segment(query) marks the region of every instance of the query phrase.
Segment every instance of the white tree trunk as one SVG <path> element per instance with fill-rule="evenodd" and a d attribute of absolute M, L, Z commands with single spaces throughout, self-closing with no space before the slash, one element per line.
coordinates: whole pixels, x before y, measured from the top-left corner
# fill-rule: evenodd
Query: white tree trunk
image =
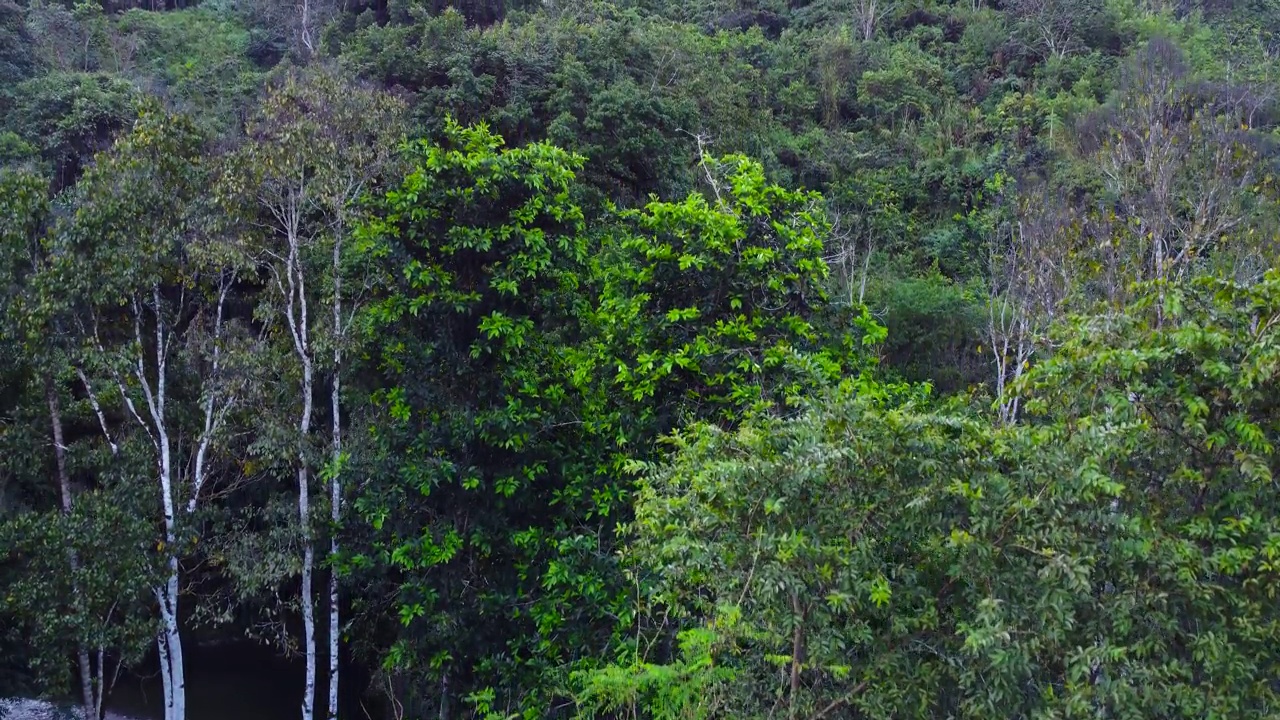
<path fill-rule="evenodd" d="M 84 645 L 80 644 L 77 651 L 77 659 L 82 690 L 82 700 L 86 717 L 95 720 L 101 717 L 100 712 L 100 705 L 98 701 L 98 693 L 93 682 L 93 677 L 89 654 Z"/>
<path fill-rule="evenodd" d="M 162 628 L 157 634 L 157 645 L 160 663 L 160 673 L 162 684 L 162 692 L 165 710 L 164 715 L 165 720 L 173 720 L 173 698 L 170 657 L 167 648 L 165 632 Z M 157 598 L 163 606 L 163 601 L 157 593 Z"/>
<path fill-rule="evenodd" d="M 175 338 L 166 323 L 165 303 L 159 285 L 152 287 L 150 309 L 155 321 L 154 347 L 155 383 L 153 387 L 148 374 L 143 333 L 145 303 L 136 295 L 132 300 L 134 332 L 131 371 L 145 404 L 147 419 L 141 413 L 120 373 L 111 367 L 110 373 L 130 415 L 143 430 L 155 449 L 164 531 L 159 549 L 165 559 L 166 573 L 164 583 L 152 589 L 160 610 L 161 625 L 156 632 L 165 707 L 165 720 L 186 720 L 184 656 L 180 630 L 180 508 L 190 517 L 197 509 L 201 490 L 207 479 L 208 452 L 216 435 L 237 398 L 237 393 L 222 386 L 221 348 L 225 303 L 235 277 L 233 273 L 221 276 L 215 322 L 212 332 L 212 369 L 205 377 L 204 421 L 202 431 L 198 436 L 193 468 L 175 467 L 173 443 L 166 417 L 168 352 Z M 77 366 L 77 373 L 84 386 L 104 436 L 110 445 L 113 456 L 118 454 L 118 446 L 113 439 L 100 404 L 87 375 Z M 100 715 L 106 690 L 103 651 L 98 648 L 96 695 L 92 698 L 95 717 Z M 98 334 L 95 320 L 93 335 L 99 353 L 105 357 L 107 353 Z M 185 291 L 177 305 L 182 306 L 186 296 Z"/>
<path fill-rule="evenodd" d="M 303 543 L 303 555 L 301 600 L 304 628 L 304 643 L 306 662 L 304 693 L 302 704 L 302 720 L 313 720 L 316 691 L 317 660 L 315 630 L 313 578 L 314 562 L 314 549 L 310 521 L 309 484 L 305 445 L 310 429 L 310 418 L 312 409 L 313 371 L 309 358 L 303 358 L 303 412 L 299 427 L 300 441 L 298 479 L 299 487 L 298 504 Z"/>
<path fill-rule="evenodd" d="M 869 41 L 874 37 L 877 26 L 890 10 L 890 2 L 881 3 L 880 0 L 859 0 L 856 9 L 857 20 L 860 27 L 862 41 Z"/>
<path fill-rule="evenodd" d="M 335 237 L 332 259 L 333 303 L 333 320 L 332 337 L 334 342 L 331 399 L 332 431 L 332 467 L 330 475 L 330 500 L 331 506 L 329 598 L 329 679 L 328 720 L 337 720 L 340 676 L 339 657 L 341 629 L 340 616 L 340 602 L 337 563 L 339 551 L 338 529 L 341 521 L 342 499 L 341 469 L 342 457 L 341 392 L 343 327 L 342 320 L 342 277 L 341 272 L 342 232 L 341 225 Z"/>
<path fill-rule="evenodd" d="M 170 693 L 166 705 L 170 720 L 185 720 L 185 683 L 182 646 L 179 628 L 179 596 L 180 572 L 177 548 L 177 519 L 175 511 L 173 471 L 170 441 L 163 413 L 165 390 L 164 364 L 161 360 L 161 373 L 157 380 L 156 424 L 160 451 L 160 480 L 164 521 L 165 545 L 167 575 L 165 585 L 156 592 L 160 599 L 164 653 L 168 658 L 167 667 L 162 666 L 161 672 L 168 675 L 168 686 Z"/>
<path fill-rule="evenodd" d="M 339 407 L 337 379 L 335 374 L 333 394 L 333 406 L 335 431 L 334 454 L 334 471 L 330 482 L 332 527 L 330 542 L 329 607 L 329 671 L 328 720 L 336 720 L 338 713 L 339 681 L 339 655 L 341 628 L 340 619 L 338 571 L 336 565 L 339 549 L 337 530 L 340 519 L 341 489 L 338 473 L 341 452 L 337 434 L 340 429 L 338 414 Z"/>
<path fill-rule="evenodd" d="M 301 0 L 300 5 L 300 35 L 302 43 L 306 50 L 308 55 L 314 55 L 315 50 L 311 34 L 311 11 L 310 0 Z"/>
<path fill-rule="evenodd" d="M 100 645 L 97 651 L 97 673 L 94 697 L 94 712 L 93 716 L 94 720 L 100 720 L 103 716 L 103 709 L 108 686 L 105 681 L 105 652 Z"/>
<path fill-rule="evenodd" d="M 142 326 L 143 307 L 136 297 L 133 304 L 136 349 L 134 374 L 142 390 L 155 432 L 151 438 L 158 452 L 158 467 L 164 525 L 164 541 L 162 550 L 166 559 L 167 576 L 164 585 L 154 590 L 160 607 L 162 625 L 158 640 L 162 677 L 165 690 L 166 720 L 185 720 L 185 682 L 182 645 L 179 628 L 180 616 L 179 610 L 180 568 L 177 544 L 176 492 L 171 440 L 166 418 L 168 349 L 172 338 L 164 318 L 164 306 L 159 287 L 152 286 L 152 299 L 155 322 L 155 343 L 156 379 L 154 390 L 148 379 L 143 358 Z"/>
<path fill-rule="evenodd" d="M 281 216 L 288 245 L 288 253 L 284 267 L 288 285 L 287 291 L 276 276 L 277 283 L 285 301 L 285 314 L 296 353 L 302 366 L 302 409 L 298 426 L 298 504 L 303 550 L 300 602 L 304 626 L 305 678 L 301 711 L 303 720 L 313 720 L 316 694 L 317 657 L 315 632 L 314 557 L 313 533 L 311 528 L 307 445 L 310 434 L 314 395 L 314 367 L 309 330 L 308 303 L 303 265 L 300 229 L 304 205 L 307 193 L 304 177 L 296 189 L 291 189 L 287 197 L 287 206 Z"/>
<path fill-rule="evenodd" d="M 185 676 L 182 643 L 179 630 L 178 603 L 179 582 L 178 559 L 175 553 L 170 553 L 168 575 L 165 585 L 157 593 L 160 599 L 162 626 L 159 640 L 161 660 L 161 671 L 164 687 L 167 691 L 166 704 L 166 720 L 185 720 Z"/>
<path fill-rule="evenodd" d="M 315 632 L 313 577 L 314 550 L 309 531 L 304 533 L 302 580 L 302 606 L 306 663 L 304 694 L 302 705 L 302 720 L 314 720 L 314 701 L 316 693 L 317 658 Z M 299 496 L 299 505 L 301 521 L 305 524 L 309 522 L 309 510 L 306 492 L 302 489 Z M 299 483 L 304 488 L 307 474 L 305 470 L 299 470 Z"/>
<path fill-rule="evenodd" d="M 152 588 L 161 612 L 161 626 L 157 631 L 157 644 L 166 720 L 185 720 L 185 682 L 182 671 L 182 652 L 175 614 L 178 602 L 177 581 L 177 559 L 173 545 L 175 539 L 172 471 L 168 433 L 164 415 L 166 359 L 165 335 L 158 288 L 153 294 L 156 317 L 157 392 L 153 393 L 145 371 L 142 336 L 142 305 L 135 296 L 132 305 L 137 355 L 133 359 L 133 373 L 142 391 L 152 423 L 144 420 L 121 377 L 113 371 L 112 375 L 126 407 L 150 439 L 157 453 L 157 466 L 165 530 L 163 551 L 167 553 L 167 563 L 170 576 L 163 587 Z M 119 448 L 112 440 L 103 415 L 98 411 L 99 423 L 115 455 Z M 96 411 L 100 408 L 86 377 L 80 373 Z M 96 326 L 94 334 L 99 352 L 105 355 L 106 351 L 97 337 Z"/>

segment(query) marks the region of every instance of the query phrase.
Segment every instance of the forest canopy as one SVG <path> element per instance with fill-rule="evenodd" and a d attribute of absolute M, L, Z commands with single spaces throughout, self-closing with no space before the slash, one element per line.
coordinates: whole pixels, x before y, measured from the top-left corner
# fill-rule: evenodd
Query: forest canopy
<path fill-rule="evenodd" d="M 281 687 L 303 718 L 420 718 L 1255 718 L 1280 714 L 1280 494 L 1280 248 L 1277 243 L 1280 5 L 1272 0 L 488 0 L 0 1 L 0 695 L 70 699 L 86 717 L 104 717 L 121 676 L 159 676 L 165 720 L 187 720 L 199 649 L 233 641 L 255 643 L 297 663 L 296 686 Z"/>

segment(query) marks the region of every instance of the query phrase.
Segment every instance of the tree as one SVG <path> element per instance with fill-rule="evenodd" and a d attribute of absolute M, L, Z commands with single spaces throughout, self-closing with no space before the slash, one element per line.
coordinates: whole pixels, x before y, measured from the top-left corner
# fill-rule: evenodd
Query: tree
<path fill-rule="evenodd" d="M 1083 272 L 1078 268 L 1079 222 L 1071 216 L 1071 210 L 1055 203 L 1039 188 L 1019 193 L 1014 217 L 990 230 L 992 240 L 988 252 L 990 267 L 987 321 L 987 339 L 995 368 L 995 390 L 997 410 L 1001 422 L 1011 423 L 1017 420 L 1022 399 L 1012 389 L 1038 356 L 1047 350 L 1048 330 L 1066 308 L 1077 278 Z"/>
<path fill-rule="evenodd" d="M 0 207 L 0 241 L 4 250 L 5 285 L 9 290 L 5 297 L 9 312 L 5 318 L 5 335 L 16 341 L 42 377 L 43 392 L 49 419 L 61 514 L 68 518 L 73 512 L 73 494 L 66 456 L 67 450 L 58 388 L 55 382 L 61 347 L 47 341 L 53 324 L 47 322 L 48 309 L 39 294 L 36 276 L 48 266 L 46 237 L 52 217 L 47 195 L 47 182 L 35 173 L 18 169 L 0 174 L 0 189 L 5 199 Z M 76 652 L 83 710 L 96 717 L 102 713 L 102 683 L 93 684 L 89 651 L 80 638 Z M 55 576 L 78 575 L 81 569 L 80 555 L 69 547 L 65 555 L 67 567 Z M 72 598 L 80 595 L 77 584 L 72 583 Z"/>
<path fill-rule="evenodd" d="M 109 75 L 72 72 L 47 74 L 28 80 L 13 88 L 14 104 L 8 120 L 15 133 L 39 150 L 41 158 L 52 168 L 52 186 L 55 193 L 71 186 L 94 155 L 108 148 L 118 132 L 128 127 L 134 118 L 132 112 L 137 96 L 136 88 L 123 79 Z"/>
<path fill-rule="evenodd" d="M 850 189 L 842 190 L 838 199 L 833 198 L 827 213 L 832 222 L 832 230 L 823 242 L 827 253 L 825 260 L 832 269 L 834 283 L 850 306 L 860 305 L 864 302 L 872 260 L 876 253 L 878 244 L 891 245 L 891 239 L 904 234 L 901 196 L 894 188 L 887 172 L 873 171 L 859 177 Z"/>
<path fill-rule="evenodd" d="M 1128 284 L 1136 280 L 1184 280 L 1209 265 L 1257 274 L 1268 265 L 1256 257 L 1269 251 L 1257 230 L 1272 191 L 1267 177 L 1258 178 L 1260 145 L 1240 119 L 1249 113 L 1249 94 L 1191 83 L 1182 50 L 1165 39 L 1155 38 L 1128 63 L 1118 105 L 1091 119 L 1082 137 L 1104 175 L 1107 206 L 1091 223 L 1098 231 L 1096 264 L 1102 269 L 1104 288 L 1113 304 L 1123 305 Z"/>
<path fill-rule="evenodd" d="M 70 511 L 26 512 L 0 523 L 0 561 L 21 570 L 13 582 L 6 584 L 5 605 L 15 616 L 14 625 L 27 639 L 32 663 L 41 674 L 41 691 L 59 695 L 68 688 L 62 684 L 69 654 L 76 656 L 76 684 L 80 684 L 83 718 L 100 718 L 123 669 L 139 662 L 148 646 L 156 641 L 151 591 L 158 569 L 147 554 L 138 551 L 153 541 L 153 530 L 138 501 L 138 487 L 123 477 L 103 477 L 102 486 L 77 493 Z M 68 557 L 76 558 L 74 566 L 68 567 Z"/>
<path fill-rule="evenodd" d="M 1257 285 L 1204 277 L 1184 286 L 1143 287 L 1125 313 L 1078 316 L 1057 328 L 1057 351 L 1032 369 L 1017 386 L 1037 424 L 1001 426 L 952 404 L 933 405 L 919 395 L 871 382 L 847 382 L 797 417 L 747 424 L 733 432 L 699 425 L 674 435 L 671 461 L 642 465 L 633 540 L 623 555 L 637 577 L 640 627 L 631 653 L 609 669 L 577 674 L 583 715 L 610 708 L 641 717 L 819 717 L 842 711 L 873 717 L 1016 716 L 1091 717 L 1101 715 L 1186 718 L 1266 712 L 1277 700 L 1274 686 L 1256 682 L 1280 665 L 1273 643 L 1280 621 L 1273 604 L 1276 506 L 1270 484 L 1276 468 L 1275 384 L 1280 378 L 1280 274 L 1272 271 Z M 665 649 L 673 634 L 702 633 L 698 654 L 678 656 Z"/>
<path fill-rule="evenodd" d="M 354 270 L 348 245 L 355 202 L 375 185 L 390 163 L 402 136 L 400 104 L 383 94 L 353 84 L 329 70 L 318 68 L 304 74 L 291 73 L 269 94 L 247 126 L 248 142 L 230 158 L 220 189 L 227 207 L 261 243 L 258 261 L 267 274 L 268 292 L 262 311 L 270 322 L 282 321 L 300 372 L 294 456 L 298 493 L 298 517 L 302 548 L 300 605 L 304 623 L 305 683 L 302 706 L 303 720 L 313 718 L 318 657 L 315 636 L 313 575 L 315 567 L 311 491 L 314 405 L 318 372 L 325 370 L 322 352 L 327 347 L 332 362 L 328 369 L 332 429 L 328 466 L 323 473 L 329 484 L 330 528 L 328 605 L 329 675 L 328 718 L 335 719 L 338 711 L 340 619 L 339 577 L 339 530 L 342 521 L 344 453 L 341 399 L 344 351 L 348 350 L 353 319 L 370 287 L 344 285 L 344 278 Z M 330 322 L 326 327 L 318 310 L 328 300 Z"/>
<path fill-rule="evenodd" d="M 869 41 L 874 37 L 876 29 L 883 19 L 894 10 L 894 3 L 888 0 L 857 0 L 854 7 L 856 20 L 863 41 Z"/>
<path fill-rule="evenodd" d="M 883 335 L 867 316 L 826 305 L 821 237 L 826 230 L 820 197 L 768 183 L 760 166 L 740 156 L 706 161 L 707 190 L 676 202 L 656 200 L 634 211 L 605 210 L 602 237 L 585 233 L 583 211 L 573 201 L 581 159 L 542 143 L 510 149 L 485 128 L 449 124 L 447 144 L 414 144 L 412 172 L 375 205 L 366 233 L 382 244 L 388 285 L 385 300 L 370 310 L 382 349 L 379 399 L 391 421 L 378 428 L 383 456 L 371 476 L 396 479 L 368 485 L 357 505 L 377 532 L 363 564 L 389 557 L 400 621 L 389 662 L 439 694 L 409 706 L 414 713 L 489 685 L 496 707 L 525 707 L 527 712 L 546 712 L 555 700 L 553 679 L 566 668 L 593 665 L 595 648 L 609 647 L 629 621 L 628 588 L 613 561 L 608 529 L 628 515 L 631 486 L 621 470 L 629 456 L 651 457 L 655 440 L 688 416 L 735 424 L 745 413 L 780 411 L 791 398 L 858 362 L 860 343 Z M 844 321 L 849 336 L 821 333 L 816 320 L 827 311 Z"/>
<path fill-rule="evenodd" d="M 256 0 L 244 5 L 244 11 L 252 20 L 252 26 L 271 36 L 297 61 L 304 63 L 317 59 L 317 53 L 321 51 L 324 28 L 345 10 L 343 4 L 327 0 L 298 0 L 294 2 L 284 3 Z"/>
<path fill-rule="evenodd" d="M 621 227 L 605 250 L 598 324 L 618 369 L 614 383 L 635 401 L 644 403 L 643 415 L 659 420 L 658 435 L 672 429 L 678 417 L 663 414 L 692 401 L 699 406 L 698 416 L 732 421 L 746 408 L 777 410 L 806 389 L 834 378 L 862 359 L 854 349 L 883 340 L 883 328 L 873 321 L 859 302 L 830 307 L 825 287 L 829 271 L 823 256 L 823 244 L 831 230 L 820 194 L 795 191 L 768 182 L 760 165 L 742 155 L 702 160 L 708 189 L 678 202 L 653 201 L 641 209 L 620 213 Z M 831 311 L 843 320 L 828 326 L 840 329 L 828 333 L 815 322 L 820 313 Z"/>
<path fill-rule="evenodd" d="M 1011 14 L 1019 23 L 1024 41 L 1050 56 L 1059 59 L 1085 48 L 1082 37 L 1100 17 L 1103 9 L 1101 3 L 1094 0 L 1014 0 L 1006 5 Z"/>
<path fill-rule="evenodd" d="M 1104 595 L 1114 608 L 1131 608 L 1132 621 L 1116 626 L 1127 638 L 1106 643 L 1116 649 L 1098 657 L 1092 674 L 1113 692 L 1124 690 L 1126 702 L 1145 711 L 1179 715 L 1248 714 L 1275 705 L 1275 688 L 1251 681 L 1280 662 L 1271 648 L 1277 625 L 1271 598 L 1275 587 L 1276 509 L 1270 485 L 1277 469 L 1274 395 L 1280 354 L 1280 275 L 1273 268 L 1256 283 L 1204 276 L 1179 284 L 1156 282 L 1139 286 L 1135 302 L 1122 313 L 1079 317 L 1060 328 L 1058 352 L 1021 382 L 1029 412 L 1081 428 L 1096 426 L 1099 433 L 1114 433 L 1112 450 L 1098 459 L 1098 467 L 1124 489 L 1111 504 L 1111 516 L 1148 523 L 1141 531 L 1150 535 L 1138 544 L 1123 543 L 1123 557 L 1144 570 L 1139 582 L 1105 585 Z M 1157 663 L 1162 659 L 1182 670 L 1169 677 Z"/>
<path fill-rule="evenodd" d="M 449 714 L 470 691 L 498 685 L 500 706 L 546 707 L 539 675 L 580 656 L 611 636 L 612 590 L 600 578 L 605 563 L 564 486 L 574 482 L 582 493 L 603 441 L 597 427 L 613 429 L 608 419 L 587 415 L 582 396 L 594 375 L 578 367 L 584 308 L 591 298 L 587 269 L 592 246 L 571 193 L 583 159 L 544 143 L 509 149 L 484 126 L 465 127 L 449 120 L 444 145 L 418 140 L 405 148 L 410 171 L 373 203 L 362 234 L 382 269 L 381 299 L 367 310 L 379 373 L 375 395 L 382 408 L 366 483 L 355 505 L 374 531 L 356 565 L 375 578 L 387 578 L 394 628 L 385 667 L 413 690 L 401 697 L 409 712 Z M 591 592 L 590 600 L 568 609 L 559 602 L 576 590 Z M 596 497 L 602 505 L 622 501 L 603 485 Z M 585 567 L 559 560 L 582 559 Z"/>
<path fill-rule="evenodd" d="M 17 583 L 11 596 L 24 608 L 23 616 L 47 641 L 40 653 L 55 655 L 69 645 L 74 647 L 84 716 L 101 717 L 105 700 L 123 663 L 136 659 L 138 651 L 138 588 L 152 577 L 149 566 L 128 540 L 138 538 L 139 523 L 122 524 L 111 533 L 92 532 L 133 506 L 133 489 L 113 474 L 118 445 L 108 441 L 112 459 L 105 468 L 67 429 L 83 419 L 84 404 L 67 391 L 68 380 L 76 377 L 88 393 L 93 411 L 105 431 L 105 419 L 84 373 L 85 361 L 68 322 L 74 306 L 54 279 L 59 244 L 56 237 L 63 230 L 48 199 L 48 180 L 27 169 L 0 171 L 0 183 L 5 199 L 0 205 L 0 234 L 6 310 L 0 335 L 20 348 L 21 366 L 30 393 L 41 397 L 53 459 L 52 475 L 56 479 L 58 518 L 36 511 L 17 517 L 5 530 L 14 548 L 13 557 L 27 564 L 28 582 Z M 90 485 L 87 499 L 73 484 L 73 474 L 94 473 L 99 481 Z M 117 670 L 109 676 L 105 658 L 108 650 L 118 655 Z M 63 567 L 49 566 L 55 556 L 62 558 Z M 60 545 L 65 552 L 48 552 Z M 44 563 L 39 571 L 33 563 Z"/>
<path fill-rule="evenodd" d="M 12 87 L 29 76 L 34 69 L 35 64 L 31 55 L 33 41 L 26 26 L 23 8 L 12 2 L 4 2 L 0 7 L 0 45 L 3 49 L 0 53 L 0 80 L 6 88 Z M 4 103 L 4 98 L 0 95 L 0 103 Z"/>
<path fill-rule="evenodd" d="M 214 483 L 213 454 L 230 412 L 242 396 L 233 364 L 237 335 L 235 319 L 228 316 L 228 298 L 242 264 L 234 248 L 202 235 L 193 210 L 203 181 L 199 156 L 202 144 L 189 120 L 145 104 L 133 129 L 95 163 L 75 187 L 75 213 L 54 251 L 49 281 L 76 299 L 75 326 L 87 347 L 88 365 L 96 377 L 83 376 L 88 394 L 105 402 L 107 387 L 122 416 L 142 434 L 152 453 L 162 532 L 156 544 L 165 568 L 152 594 L 159 606 L 160 627 L 157 639 L 164 688 L 166 720 L 184 720 L 186 709 L 184 660 L 180 629 L 181 563 L 196 529 L 191 524 L 201 501 Z M 112 430 L 102 414 L 98 415 L 105 438 L 112 443 L 124 429 Z"/>

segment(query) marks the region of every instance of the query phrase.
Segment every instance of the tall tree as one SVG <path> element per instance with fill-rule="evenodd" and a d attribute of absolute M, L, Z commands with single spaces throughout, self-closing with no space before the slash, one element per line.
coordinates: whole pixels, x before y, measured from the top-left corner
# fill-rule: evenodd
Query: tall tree
<path fill-rule="evenodd" d="M 1100 285 L 1112 302 L 1122 306 L 1130 282 L 1137 280 L 1185 280 L 1198 271 L 1214 265 L 1257 278 L 1269 265 L 1264 258 L 1271 252 L 1263 222 L 1270 214 L 1274 193 L 1272 178 L 1262 172 L 1261 153 L 1266 146 L 1247 123 L 1258 100 L 1248 88 L 1201 84 L 1192 78 L 1184 52 L 1169 40 L 1157 37 L 1128 61 L 1117 101 L 1088 119 L 1081 137 L 1104 179 L 1106 207 L 1089 222 L 1099 236 L 1089 259 L 1099 267 Z"/>
<path fill-rule="evenodd" d="M 306 667 L 302 711 L 304 720 L 314 717 L 318 661 L 316 638 L 314 574 L 316 564 L 311 486 L 315 468 L 313 419 L 317 387 L 327 377 L 330 387 L 331 433 L 327 466 L 322 474 L 329 483 L 328 686 L 328 718 L 335 719 L 338 709 L 340 639 L 342 634 L 338 572 L 343 499 L 342 375 L 354 317 L 370 291 L 349 247 L 356 201 L 376 184 L 395 156 L 403 134 L 400 104 L 389 96 L 352 83 L 333 71 L 317 67 L 288 74 L 267 96 L 247 126 L 247 142 L 231 156 L 220 190 L 233 212 L 244 219 L 260 246 L 259 263 L 267 275 L 268 293 L 264 310 L 272 320 L 282 320 L 299 372 L 299 391 L 293 450 L 298 492 L 297 503 L 302 552 L 300 601 Z M 329 304 L 326 326 L 324 305 Z"/>
<path fill-rule="evenodd" d="M 52 209 L 47 197 L 47 182 L 36 173 L 20 168 L 0 173 L 0 235 L 6 292 L 4 299 L 9 312 L 5 319 L 7 335 L 20 343 L 29 362 L 38 366 L 50 427 L 60 508 L 64 517 L 69 517 L 73 509 L 73 494 L 66 456 L 67 450 L 62 411 L 55 376 L 60 374 L 56 365 L 65 355 L 55 342 L 47 342 L 53 336 L 51 323 L 42 322 L 48 318 L 49 309 L 39 296 L 37 278 L 47 265 L 47 237 Z M 101 697 L 93 681 L 89 649 L 81 642 L 75 651 L 84 713 L 97 717 L 101 711 Z M 72 547 L 65 552 L 71 577 L 79 575 L 80 557 Z M 73 598 L 80 594 L 73 584 Z"/>
<path fill-rule="evenodd" d="M 194 207 L 203 187 L 201 140 L 189 120 L 145 104 L 133 129 L 95 163 L 74 190 L 75 213 L 56 250 L 53 273 L 62 288 L 76 298 L 79 311 L 75 319 L 100 377 L 86 388 L 109 386 L 123 416 L 141 432 L 152 450 L 162 532 L 157 544 L 165 569 L 162 582 L 152 590 L 161 615 L 157 641 L 164 691 L 166 720 L 184 720 L 186 711 L 186 683 L 181 628 L 182 559 L 196 530 L 190 524 L 212 482 L 214 447 L 240 394 L 227 356 L 235 326 L 226 306 L 239 269 L 237 254 L 201 233 Z M 101 428 L 111 443 L 113 435 L 104 418 Z"/>
<path fill-rule="evenodd" d="M 690 415 L 735 424 L 746 412 L 772 412 L 809 387 L 840 372 L 857 337 L 830 337 L 816 326 L 826 306 L 821 238 L 826 229 L 820 197 L 768 183 L 761 166 L 742 157 L 707 162 L 708 189 L 679 201 L 654 200 L 637 211 L 606 210 L 596 219 L 605 232 L 591 235 L 575 198 L 582 159 L 542 142 L 509 149 L 485 127 L 448 124 L 446 142 L 413 145 L 413 171 L 376 203 L 367 231 L 385 247 L 387 296 L 369 313 L 379 333 L 382 399 L 387 419 L 377 428 L 384 454 L 357 504 L 375 531 L 366 564 L 386 566 L 399 615 L 388 664 L 418 692 L 411 712 L 452 708 L 458 697 L 489 687 L 495 707 L 524 707 L 552 713 L 556 678 L 567 666 L 592 665 L 597 649 L 610 647 L 630 618 L 629 587 L 616 568 L 610 528 L 628 518 L 631 484 L 624 470 L 627 457 L 651 457 L 656 439 Z M 843 326 L 877 327 L 855 311 L 836 313 Z"/>
<path fill-rule="evenodd" d="M 61 545 L 64 566 L 56 570 L 46 564 L 17 595 L 30 608 L 56 609 L 61 615 L 42 622 L 41 638 L 50 639 L 51 648 L 62 648 L 67 641 L 74 645 L 82 705 L 85 717 L 100 717 L 114 680 L 105 660 L 108 649 L 121 659 L 134 656 L 129 624 L 134 605 L 133 588 L 150 577 L 125 541 L 136 522 L 100 539 L 76 538 L 72 533 L 93 529 L 103 516 L 130 510 L 127 491 L 112 477 L 118 446 L 110 441 L 111 461 L 105 466 L 83 455 L 93 455 L 73 430 L 87 416 L 68 385 L 88 392 L 95 417 L 106 422 L 84 371 L 86 359 L 71 327 L 75 304 L 59 281 L 56 262 L 59 234 L 65 231 L 47 197 L 48 180 L 27 169 L 0 170 L 0 251 L 6 313 L 0 320 L 0 337 L 22 349 L 20 371 L 28 374 L 30 390 L 40 398 L 47 420 L 59 517 L 53 522 L 36 507 L 31 518 L 18 518 L 9 529 L 14 545 L 42 547 Z M 97 476 L 92 482 L 72 482 L 76 474 Z M 90 495 L 88 508 L 78 507 L 86 490 Z M 71 637 L 58 636 L 63 627 Z M 85 557 L 84 546 L 93 550 Z"/>
<path fill-rule="evenodd" d="M 1017 421 L 1022 400 L 1012 389 L 1046 347 L 1049 328 L 1065 309 L 1076 280 L 1082 274 L 1077 254 L 1081 229 L 1070 208 L 1053 203 L 1042 188 L 1027 188 L 1017 195 L 1013 216 L 987 229 L 990 234 L 987 321 L 987 341 L 994 365 L 997 414 L 1002 423 Z"/>

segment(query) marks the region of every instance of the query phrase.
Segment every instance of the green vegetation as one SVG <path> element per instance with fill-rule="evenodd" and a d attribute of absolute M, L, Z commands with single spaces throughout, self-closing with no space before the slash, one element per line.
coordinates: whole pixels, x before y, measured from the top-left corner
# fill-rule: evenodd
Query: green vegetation
<path fill-rule="evenodd" d="M 1126 0 L 544 0 L 209 2 L 189 7 L 0 1 L 0 693 L 73 695 L 99 717 L 121 671 L 158 672 L 168 720 L 185 720 L 191 641 L 243 636 L 299 655 L 301 716 L 417 718 L 1252 718 L 1278 715 L 1280 515 L 1273 486 L 1280 438 L 1280 187 L 1276 180 L 1279 4 Z"/>

